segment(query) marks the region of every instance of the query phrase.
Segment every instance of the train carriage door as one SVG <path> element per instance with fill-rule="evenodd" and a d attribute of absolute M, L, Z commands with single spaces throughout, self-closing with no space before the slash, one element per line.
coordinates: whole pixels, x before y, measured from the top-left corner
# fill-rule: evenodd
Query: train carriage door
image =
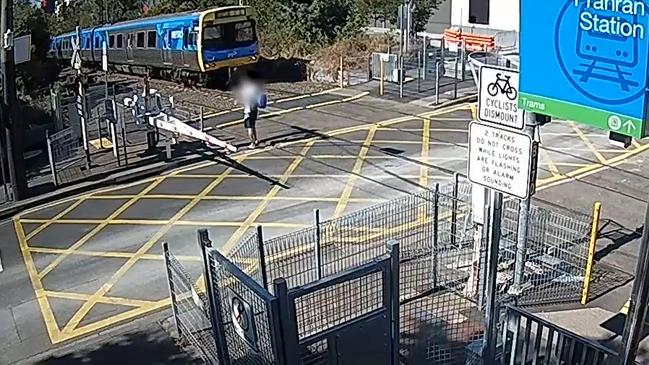
<path fill-rule="evenodd" d="M 135 38 L 134 33 L 128 33 L 126 36 L 126 45 L 127 61 L 129 62 L 133 62 L 133 51 L 135 40 Z"/>
<path fill-rule="evenodd" d="M 168 64 L 172 64 L 172 57 L 171 36 L 172 30 L 168 29 L 165 29 L 163 35 L 162 55 L 163 63 Z"/>

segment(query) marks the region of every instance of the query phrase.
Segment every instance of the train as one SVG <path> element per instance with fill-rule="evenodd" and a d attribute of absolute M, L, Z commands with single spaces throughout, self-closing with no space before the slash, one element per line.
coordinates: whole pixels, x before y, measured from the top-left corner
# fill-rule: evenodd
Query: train
<path fill-rule="evenodd" d="M 206 76 L 227 73 L 233 68 L 245 67 L 256 63 L 259 59 L 259 45 L 253 11 L 250 6 L 229 6 L 209 9 L 204 11 L 195 11 L 150 17 L 87 28 L 51 37 L 48 55 L 52 58 L 63 61 L 73 58 L 74 46 L 79 38 L 79 55 L 82 63 L 97 67 L 102 63 L 103 42 L 105 42 L 107 61 L 110 68 L 119 72 L 138 74 L 148 74 L 153 73 L 160 77 L 183 82 L 190 80 L 204 81 Z"/>

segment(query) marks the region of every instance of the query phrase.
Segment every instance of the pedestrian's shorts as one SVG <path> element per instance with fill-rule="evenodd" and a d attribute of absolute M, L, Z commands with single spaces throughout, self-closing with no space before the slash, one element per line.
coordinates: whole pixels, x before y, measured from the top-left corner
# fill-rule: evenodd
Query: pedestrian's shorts
<path fill-rule="evenodd" d="M 254 109 L 255 110 L 252 110 L 244 116 L 244 127 L 249 129 L 250 128 L 254 128 L 256 124 L 256 122 L 258 115 L 258 110 Z"/>

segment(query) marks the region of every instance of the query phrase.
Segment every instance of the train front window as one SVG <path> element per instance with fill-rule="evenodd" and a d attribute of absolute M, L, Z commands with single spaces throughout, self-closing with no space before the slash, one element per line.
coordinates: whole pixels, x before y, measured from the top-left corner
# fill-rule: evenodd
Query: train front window
<path fill-rule="evenodd" d="M 250 21 L 235 23 L 235 40 L 237 43 L 254 41 L 254 32 L 251 20 Z"/>
<path fill-rule="evenodd" d="M 254 25 L 253 21 L 241 21 L 243 22 L 230 23 L 215 25 L 206 25 L 203 29 L 203 47 L 209 49 L 224 49 L 236 47 L 243 47 L 248 46 L 256 40 L 256 35 L 254 29 Z"/>

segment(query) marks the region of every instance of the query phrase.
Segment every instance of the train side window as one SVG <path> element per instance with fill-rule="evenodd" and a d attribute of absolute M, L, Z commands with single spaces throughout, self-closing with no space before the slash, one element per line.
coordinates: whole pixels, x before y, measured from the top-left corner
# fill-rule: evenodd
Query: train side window
<path fill-rule="evenodd" d="M 111 49 L 115 48 L 115 35 L 110 35 L 109 38 L 109 48 Z"/>
<path fill-rule="evenodd" d="M 139 48 L 144 48 L 145 46 L 145 36 L 144 32 L 139 32 L 137 33 L 136 42 L 136 47 Z"/>
<path fill-rule="evenodd" d="M 147 36 L 147 48 L 154 48 L 156 47 L 157 35 L 155 31 L 148 31 Z"/>
<path fill-rule="evenodd" d="M 197 44 L 196 43 L 197 36 L 196 32 L 192 31 L 193 32 L 189 32 L 188 37 L 188 44 L 193 47 L 196 47 Z"/>
<path fill-rule="evenodd" d="M 123 34 L 118 34 L 117 37 L 116 44 L 116 48 L 120 49 L 123 48 Z"/>
<path fill-rule="evenodd" d="M 99 37 L 95 37 L 94 42 L 94 48 L 97 49 L 101 48 L 100 39 Z"/>

